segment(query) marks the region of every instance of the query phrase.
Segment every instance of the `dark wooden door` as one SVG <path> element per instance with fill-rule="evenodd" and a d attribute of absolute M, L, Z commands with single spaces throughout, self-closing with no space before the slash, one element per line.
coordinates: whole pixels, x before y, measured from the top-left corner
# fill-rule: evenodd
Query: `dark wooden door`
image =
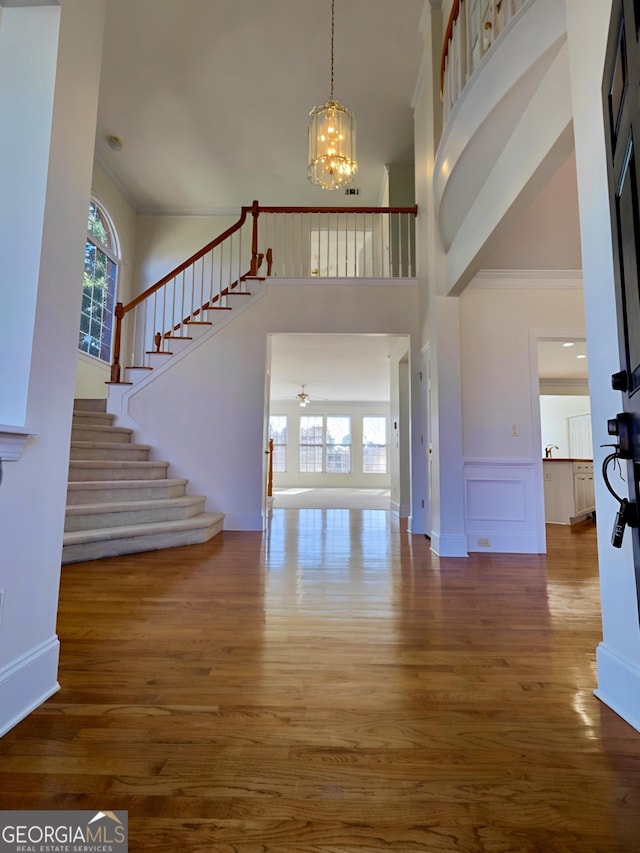
<path fill-rule="evenodd" d="M 610 432 L 618 437 L 621 456 L 627 461 L 626 493 L 620 496 L 639 506 L 640 444 L 640 282 L 638 277 L 640 249 L 640 47 L 638 41 L 640 26 L 640 0 L 614 0 L 603 77 L 603 97 L 612 225 L 620 364 L 620 370 L 612 378 L 613 386 L 622 392 L 623 410 L 610 426 Z M 624 535 L 632 535 L 636 573 L 636 587 L 640 592 L 640 542 L 637 526 Z"/>

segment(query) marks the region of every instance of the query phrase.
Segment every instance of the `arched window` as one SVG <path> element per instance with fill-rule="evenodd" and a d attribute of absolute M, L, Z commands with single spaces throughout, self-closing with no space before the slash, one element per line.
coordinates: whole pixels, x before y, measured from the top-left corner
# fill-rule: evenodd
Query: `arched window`
<path fill-rule="evenodd" d="M 111 352 L 113 320 L 116 293 L 118 262 L 118 247 L 115 232 L 106 212 L 96 201 L 92 199 L 89 209 L 84 271 L 82 305 L 79 338 L 79 350 L 106 362 L 111 362 Z"/>

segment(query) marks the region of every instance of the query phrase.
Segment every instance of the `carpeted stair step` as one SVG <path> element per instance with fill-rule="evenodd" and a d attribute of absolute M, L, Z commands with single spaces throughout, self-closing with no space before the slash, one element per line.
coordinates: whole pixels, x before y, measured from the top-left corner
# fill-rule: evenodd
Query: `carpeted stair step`
<path fill-rule="evenodd" d="M 123 461 L 147 461 L 152 446 L 139 444 L 95 441 L 71 441 L 70 460 L 100 460 Z"/>
<path fill-rule="evenodd" d="M 67 507 L 65 522 L 65 532 L 134 525 L 186 519 L 204 512 L 205 496 L 182 496 L 173 498 L 139 500 L 141 501 L 118 501 L 72 506 Z"/>
<path fill-rule="evenodd" d="M 181 478 L 174 479 L 101 481 L 80 481 L 69 483 L 67 489 L 67 508 L 71 507 L 109 502 L 117 502 L 159 500 L 184 496 L 188 480 Z"/>
<path fill-rule="evenodd" d="M 69 532 L 64 535 L 62 559 L 63 564 L 120 555 L 200 543 L 207 541 L 218 533 L 222 531 L 224 518 L 223 513 L 203 513 L 191 518 L 171 521 Z"/>
<path fill-rule="evenodd" d="M 115 419 L 113 414 L 97 411 L 86 411 L 74 409 L 72 421 L 72 426 L 93 425 L 101 425 L 108 426 L 112 425 Z"/>
<path fill-rule="evenodd" d="M 69 482 L 97 480 L 157 479 L 166 479 L 169 462 L 164 461 L 135 461 L 85 460 L 71 459 L 69 466 Z"/>
<path fill-rule="evenodd" d="M 72 425 L 71 442 L 82 441 L 102 441 L 114 443 L 130 443 L 133 432 L 132 428 L 120 427 L 104 424 L 99 425 L 91 424 L 82 424 L 78 425 L 74 422 Z"/>

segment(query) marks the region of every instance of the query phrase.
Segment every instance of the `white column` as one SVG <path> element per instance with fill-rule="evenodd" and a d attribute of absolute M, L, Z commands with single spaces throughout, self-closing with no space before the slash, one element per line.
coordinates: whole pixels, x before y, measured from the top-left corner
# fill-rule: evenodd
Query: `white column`
<path fill-rule="evenodd" d="M 7 348 L 0 350 L 4 376 L 12 375 L 8 396 L 0 394 L 7 417 L 37 433 L 27 444 L 19 461 L 4 462 L 4 479 L 0 487 L 0 589 L 3 601 L 0 631 L 0 735 L 57 690 L 58 641 L 56 634 L 57 603 L 66 494 L 72 405 L 75 383 L 84 248 L 92 171 L 105 8 L 105 0 L 63 0 L 58 4 L 4 7 L 0 21 L 0 77 L 11 84 L 0 87 L 1 145 L 6 146 L 0 159 L 1 211 L 0 248 L 2 256 L 0 295 L 4 330 L 10 334 Z"/>
<path fill-rule="evenodd" d="M 597 649 L 598 675 L 597 696 L 640 731 L 640 633 L 630 535 L 628 530 L 621 550 L 610 545 L 611 532 L 617 504 L 607 491 L 599 472 L 606 450 L 600 446 L 613 441 L 607 432 L 607 420 L 621 410 L 621 394 L 611 390 L 610 377 L 619 365 L 613 267 L 601 90 L 604 58 L 612 0 L 566 0 L 580 216 L 591 404 L 593 423 L 594 462 L 603 629 L 603 641 Z"/>
<path fill-rule="evenodd" d="M 421 464 L 426 471 L 426 452 L 429 439 L 432 445 L 431 482 L 427 491 L 431 497 L 431 530 L 425 532 L 431 537 L 431 548 L 441 556 L 467 556 L 467 542 L 465 533 L 461 393 L 461 365 L 458 298 L 439 295 L 444 291 L 444 255 L 437 228 L 432 189 L 435 154 L 441 130 L 442 107 L 439 92 L 440 51 L 443 37 L 440 2 L 425 3 L 422 25 L 425 41 L 425 49 L 418 88 L 414 100 L 415 120 L 416 198 L 418 206 L 418 273 L 420 282 L 422 346 L 429 344 L 431 363 L 431 405 L 428 424 L 430 435 L 424 437 L 424 452 Z M 425 406 L 427 389 L 424 381 L 419 390 Z"/>
<path fill-rule="evenodd" d="M 26 8 L 6 8 L 0 20 L 0 79 L 5 82 L 0 88 L 0 266 L 2 273 L 0 287 L 0 315 L 3 319 L 3 331 L 0 337 L 0 367 L 3 379 L 0 397 L 0 424 L 25 426 L 29 375 L 32 354 L 35 314 L 41 260 L 40 245 L 44 219 L 60 15 L 60 6 L 35 6 Z"/>

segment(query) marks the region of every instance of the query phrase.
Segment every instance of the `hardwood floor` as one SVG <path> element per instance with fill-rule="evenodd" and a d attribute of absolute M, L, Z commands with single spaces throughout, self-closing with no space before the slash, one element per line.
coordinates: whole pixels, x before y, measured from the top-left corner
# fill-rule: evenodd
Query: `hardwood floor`
<path fill-rule="evenodd" d="M 58 631 L 61 641 L 60 692 L 0 740 L 0 801 L 3 809 L 128 809 L 130 850 L 178 853 L 349 853 L 469 851 L 475 853 L 631 853 L 640 850 L 640 735 L 596 699 L 595 648 L 601 638 L 594 526 L 549 527 L 550 556 L 473 555 L 468 559 L 436 559 L 423 536 L 409 536 L 388 512 L 275 509 L 268 534 L 226 532 L 205 544 L 63 567 Z"/>

